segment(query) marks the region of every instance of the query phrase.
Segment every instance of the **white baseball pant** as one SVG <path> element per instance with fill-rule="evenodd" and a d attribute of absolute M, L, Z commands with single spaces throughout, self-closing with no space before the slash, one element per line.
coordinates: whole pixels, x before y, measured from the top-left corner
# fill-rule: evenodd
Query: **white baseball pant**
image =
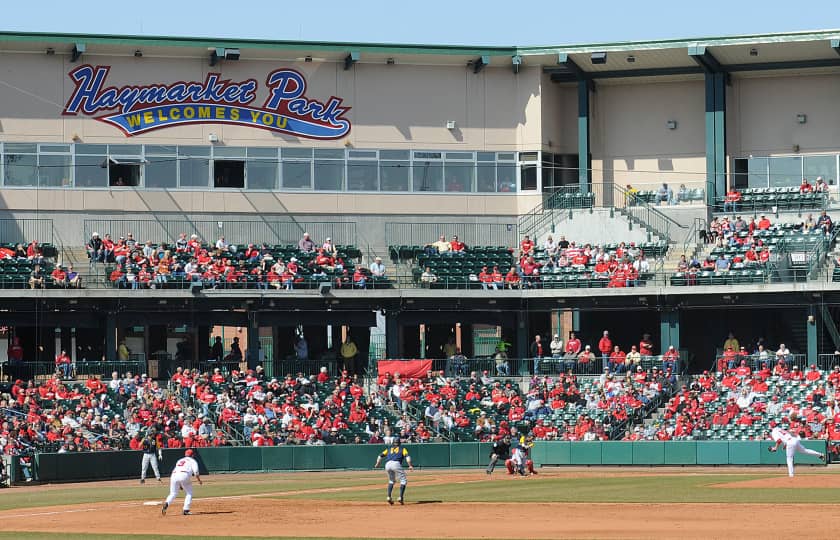
<path fill-rule="evenodd" d="M 798 439 L 794 441 L 786 444 L 786 457 L 789 477 L 794 477 L 794 457 L 797 452 L 808 455 L 816 456 L 820 456 L 819 452 L 809 449 L 804 447 Z"/>
<path fill-rule="evenodd" d="M 177 496 L 179 489 L 183 489 L 185 493 L 185 497 L 183 509 L 186 511 L 190 510 L 193 492 L 192 489 L 191 474 L 184 472 L 176 472 L 178 473 L 173 473 L 170 479 L 170 492 L 166 500 L 166 504 L 170 505 Z"/>
<path fill-rule="evenodd" d="M 145 480 L 147 471 L 150 464 L 157 479 L 160 479 L 160 476 L 158 460 L 156 455 L 152 453 L 144 453 L 142 458 L 141 475 L 141 480 Z"/>
<path fill-rule="evenodd" d="M 385 465 L 385 469 L 388 475 L 389 480 L 389 484 L 394 484 L 398 478 L 400 485 L 405 485 L 407 482 L 407 477 L 405 472 L 400 463 L 396 461 L 388 461 Z"/>

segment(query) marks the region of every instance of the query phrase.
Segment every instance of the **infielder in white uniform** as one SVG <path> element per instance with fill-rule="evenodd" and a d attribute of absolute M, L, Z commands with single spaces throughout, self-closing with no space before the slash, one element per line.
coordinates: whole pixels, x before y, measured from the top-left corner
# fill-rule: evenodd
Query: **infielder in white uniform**
<path fill-rule="evenodd" d="M 187 449 L 185 453 L 185 457 L 178 460 L 172 472 L 170 480 L 170 493 L 163 504 L 161 512 L 164 516 L 171 502 L 177 497 L 179 489 L 183 489 L 185 493 L 185 497 L 183 509 L 183 515 L 190 515 L 190 509 L 192 498 L 192 484 L 191 477 L 195 476 L 200 486 L 203 483 L 200 477 L 198 464 L 193 457 L 194 453 L 192 449 Z"/>
<path fill-rule="evenodd" d="M 789 477 L 794 477 L 794 457 L 797 452 L 808 455 L 817 456 L 824 461 L 824 455 L 820 453 L 802 446 L 801 441 L 801 437 L 779 427 L 774 427 L 771 432 L 771 438 L 776 442 L 775 446 L 769 448 L 769 452 L 776 452 L 780 445 L 784 445 L 786 452 L 786 457 Z"/>

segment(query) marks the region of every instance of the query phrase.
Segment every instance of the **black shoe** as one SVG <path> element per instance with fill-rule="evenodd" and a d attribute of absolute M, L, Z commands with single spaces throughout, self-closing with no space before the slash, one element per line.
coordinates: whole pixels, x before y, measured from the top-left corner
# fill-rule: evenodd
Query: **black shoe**
<path fill-rule="evenodd" d="M 145 484 L 145 479 L 141 479 L 140 482 L 141 486 L 143 484 Z"/>
<path fill-rule="evenodd" d="M 389 505 L 393 505 L 394 503 L 393 499 L 390 497 L 387 498 L 387 502 Z"/>
<path fill-rule="evenodd" d="M 183 515 L 192 515 L 190 511 L 191 510 L 184 510 L 183 513 Z"/>
<path fill-rule="evenodd" d="M 398 500 L 398 502 L 400 505 L 404 505 L 404 501 L 402 497 L 401 496 Z"/>
<path fill-rule="evenodd" d="M 162 479 L 159 477 L 158 476 L 157 481 L 160 483 L 162 483 Z"/>
<path fill-rule="evenodd" d="M 491 475 L 492 473 L 492 471 L 488 469 L 487 468 L 486 473 L 487 475 Z"/>
<path fill-rule="evenodd" d="M 169 507 L 168 503 L 164 502 L 161 510 L 161 514 L 165 516 L 168 508 Z"/>

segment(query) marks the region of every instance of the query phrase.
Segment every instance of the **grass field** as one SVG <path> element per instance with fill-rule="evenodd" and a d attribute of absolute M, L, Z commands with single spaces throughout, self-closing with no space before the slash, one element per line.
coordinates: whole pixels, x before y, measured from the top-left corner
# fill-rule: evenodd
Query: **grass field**
<path fill-rule="evenodd" d="M 544 469 L 537 477 L 511 477 L 498 471 L 490 478 L 482 470 L 420 471 L 410 474 L 405 507 L 385 505 L 385 479 L 382 471 L 220 475 L 205 478 L 205 486 L 196 486 L 193 516 L 180 516 L 181 496 L 173 505 L 173 512 L 162 518 L 159 504 L 169 489 L 153 480 L 142 486 L 135 481 L 19 487 L 3 491 L 0 500 L 0 539 L 178 539 L 224 537 L 232 540 L 270 537 L 353 538 L 651 538 L 751 537 L 751 528 L 738 529 L 742 515 L 762 515 L 765 522 L 779 519 L 776 536 L 785 537 L 784 523 L 793 521 L 812 524 L 810 538 L 835 538 L 840 523 L 833 506 L 840 502 L 840 472 L 823 468 L 803 468 L 790 480 L 781 468 L 732 469 L 686 468 L 580 468 L 572 469 Z"/>

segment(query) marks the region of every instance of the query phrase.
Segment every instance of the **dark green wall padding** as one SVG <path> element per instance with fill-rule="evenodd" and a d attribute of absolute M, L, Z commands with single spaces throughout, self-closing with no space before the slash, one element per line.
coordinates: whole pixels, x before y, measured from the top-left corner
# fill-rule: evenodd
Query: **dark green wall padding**
<path fill-rule="evenodd" d="M 532 451 L 532 457 L 537 465 L 766 465 L 785 464 L 784 452 L 771 453 L 766 450 L 772 445 L 770 441 L 707 441 L 633 442 L 608 441 L 604 442 L 537 442 Z M 314 470 L 349 470 L 370 469 L 384 445 L 341 445 L 335 446 L 230 447 L 198 449 L 197 454 L 202 473 Z M 35 458 L 38 479 L 45 482 L 59 482 L 139 477 L 142 453 L 130 451 L 115 452 L 40 454 Z M 428 468 L 473 467 L 486 466 L 491 447 L 490 443 L 436 444 L 406 445 L 415 465 Z M 168 476 L 175 462 L 184 454 L 183 449 L 165 451 L 160 473 Z M 825 453 L 826 442 L 813 440 L 803 442 L 806 447 Z M 819 460 L 811 456 L 797 455 L 796 462 L 800 464 L 820 464 Z"/>

